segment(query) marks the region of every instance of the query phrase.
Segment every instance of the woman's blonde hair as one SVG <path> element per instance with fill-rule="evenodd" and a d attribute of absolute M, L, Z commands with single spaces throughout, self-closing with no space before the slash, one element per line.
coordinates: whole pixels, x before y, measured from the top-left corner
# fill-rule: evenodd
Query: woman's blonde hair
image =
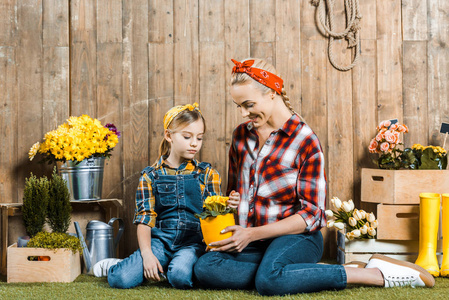
<path fill-rule="evenodd" d="M 168 126 L 167 130 L 171 132 L 176 132 L 177 129 L 185 127 L 197 121 L 198 120 L 202 120 L 204 127 L 204 133 L 206 130 L 206 126 L 205 121 L 200 111 L 196 109 L 192 110 L 186 109 L 174 117 Z M 155 166 L 161 156 L 167 157 L 170 153 L 171 147 L 169 142 L 164 137 L 161 142 L 159 148 L 159 154 L 158 158 L 154 164 Z"/>
<path fill-rule="evenodd" d="M 267 94 L 271 92 L 275 92 L 274 90 L 258 82 L 245 73 L 233 73 L 231 77 L 230 85 L 243 85 L 248 83 L 252 83 L 256 88 L 262 92 L 262 94 Z M 257 58 L 248 58 L 241 61 L 243 62 L 247 60 L 254 60 L 252 67 L 261 69 L 269 72 L 281 77 L 277 71 L 274 66 L 264 60 Z M 289 98 L 286 94 L 285 90 L 283 85 L 281 96 L 286 106 L 292 113 L 296 113 L 291 103 Z"/>

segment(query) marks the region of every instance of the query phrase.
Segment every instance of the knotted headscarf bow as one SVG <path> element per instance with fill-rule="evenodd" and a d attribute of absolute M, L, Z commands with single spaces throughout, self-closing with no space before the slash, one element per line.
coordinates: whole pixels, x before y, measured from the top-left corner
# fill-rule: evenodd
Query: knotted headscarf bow
<path fill-rule="evenodd" d="M 231 59 L 235 65 L 232 70 L 233 73 L 246 73 L 255 80 L 260 83 L 274 90 L 280 95 L 282 95 L 283 81 L 281 78 L 274 74 L 269 72 L 262 69 L 252 67 L 254 60 L 247 60 L 243 62 L 239 62 L 233 59 Z"/>
<path fill-rule="evenodd" d="M 187 109 L 191 111 L 196 110 L 201 114 L 198 103 L 195 102 L 193 105 L 189 104 L 176 106 L 170 109 L 165 115 L 163 120 L 164 124 L 164 129 L 167 129 L 170 124 L 172 121 L 178 114 Z"/>

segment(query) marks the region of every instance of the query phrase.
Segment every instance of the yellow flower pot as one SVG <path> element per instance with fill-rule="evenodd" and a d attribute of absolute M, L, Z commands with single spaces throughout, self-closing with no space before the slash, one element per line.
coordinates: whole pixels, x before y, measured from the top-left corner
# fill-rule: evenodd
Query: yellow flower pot
<path fill-rule="evenodd" d="M 232 236 L 232 232 L 229 232 L 222 234 L 220 232 L 227 227 L 235 225 L 234 215 L 231 213 L 224 215 L 219 215 L 216 217 L 208 217 L 204 219 L 200 219 L 201 228 L 203 235 L 204 240 L 207 245 L 211 244 L 210 243 L 223 240 Z"/>

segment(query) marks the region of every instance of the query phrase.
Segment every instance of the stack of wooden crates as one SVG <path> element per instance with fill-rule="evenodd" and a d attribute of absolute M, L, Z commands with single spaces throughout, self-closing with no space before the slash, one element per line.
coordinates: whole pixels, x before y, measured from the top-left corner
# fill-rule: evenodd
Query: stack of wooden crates
<path fill-rule="evenodd" d="M 424 192 L 429 193 L 447 193 L 449 189 L 449 170 L 393 170 L 371 169 L 362 169 L 361 202 L 377 203 L 377 212 L 376 216 L 378 220 L 377 239 L 348 241 L 342 233 L 338 233 L 337 261 L 341 264 L 356 260 L 366 262 L 375 253 L 383 254 L 394 258 L 411 262 L 415 262 L 418 255 L 419 243 L 419 205 L 420 201 L 419 194 Z M 441 246 L 441 241 L 439 238 L 437 248 L 437 254 L 440 264 L 442 259 Z M 441 237 L 441 225 L 438 237 Z M 441 223 L 441 212 L 440 214 L 440 225 Z"/>

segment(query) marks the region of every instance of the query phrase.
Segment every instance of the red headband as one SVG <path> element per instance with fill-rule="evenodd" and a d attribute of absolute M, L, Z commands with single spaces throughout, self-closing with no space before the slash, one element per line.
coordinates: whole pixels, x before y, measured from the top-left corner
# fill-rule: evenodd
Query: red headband
<path fill-rule="evenodd" d="M 246 73 L 255 80 L 260 83 L 276 91 L 280 95 L 282 95 L 283 81 L 282 79 L 274 74 L 269 72 L 262 69 L 251 67 L 254 63 L 254 60 L 247 60 L 242 63 L 235 60 L 231 59 L 235 65 L 232 70 L 232 73 Z"/>

